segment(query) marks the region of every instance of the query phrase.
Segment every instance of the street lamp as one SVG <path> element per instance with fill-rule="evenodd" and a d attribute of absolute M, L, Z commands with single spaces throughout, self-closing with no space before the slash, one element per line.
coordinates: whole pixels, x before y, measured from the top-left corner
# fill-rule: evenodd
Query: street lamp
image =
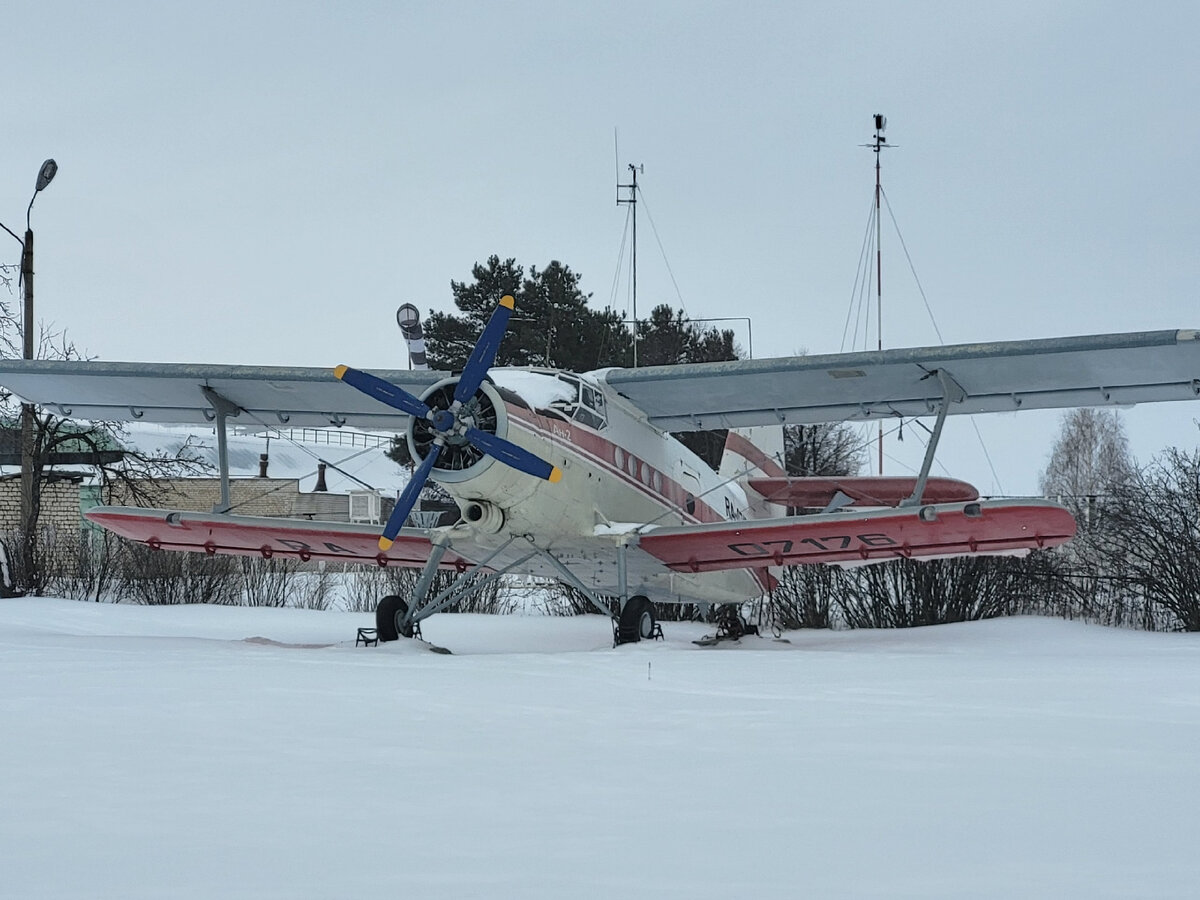
<path fill-rule="evenodd" d="M 24 289 L 23 350 L 23 359 L 33 359 L 33 234 L 30 223 L 31 211 L 37 195 L 49 185 L 56 175 L 58 168 L 55 159 L 47 159 L 40 168 L 31 200 L 27 208 L 27 228 L 23 240 L 1 222 L 0 226 L 22 245 L 21 267 L 20 271 Z"/>
<path fill-rule="evenodd" d="M 22 407 L 21 430 L 21 447 L 22 469 L 21 474 L 20 517 L 23 541 L 21 579 L 24 587 L 32 586 L 33 542 L 34 476 L 33 472 L 34 410 L 32 404 L 24 403 Z M 58 167 L 54 159 L 47 159 L 40 168 L 31 200 L 27 209 L 27 225 L 24 241 L 0 222 L 0 226 L 22 244 L 20 278 L 23 283 L 23 359 L 33 360 L 34 352 L 33 334 L 34 330 L 33 254 L 34 237 L 30 222 L 32 206 L 38 194 L 47 187 L 56 175 Z"/>

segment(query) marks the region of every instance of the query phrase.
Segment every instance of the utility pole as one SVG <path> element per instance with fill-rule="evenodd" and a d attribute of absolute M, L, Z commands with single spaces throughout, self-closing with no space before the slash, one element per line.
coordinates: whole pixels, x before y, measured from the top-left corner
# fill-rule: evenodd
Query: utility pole
<path fill-rule="evenodd" d="M 35 545 L 35 476 L 34 472 L 35 414 L 33 404 L 23 403 L 21 417 L 21 457 L 22 463 L 20 489 L 20 525 L 22 533 L 21 587 L 27 590 L 34 585 Z M 54 159 L 47 159 L 39 170 L 34 193 L 27 209 L 27 226 L 23 240 L 0 222 L 0 226 L 22 244 L 20 275 L 23 286 L 23 358 L 31 361 L 34 357 L 34 236 L 31 226 L 31 210 L 36 197 L 54 178 L 58 168 Z"/>
<path fill-rule="evenodd" d="M 639 329 L 637 313 L 637 233 L 636 229 L 637 219 L 636 213 L 637 205 L 637 177 L 640 171 L 644 173 L 644 165 L 635 165 L 631 163 L 628 167 L 632 176 L 632 183 L 623 185 L 617 184 L 618 190 L 627 189 L 631 192 L 629 198 L 621 198 L 619 192 L 617 198 L 617 205 L 626 204 L 631 205 L 632 221 L 632 294 L 633 338 L 633 368 L 637 368 L 638 362 L 638 351 Z"/>

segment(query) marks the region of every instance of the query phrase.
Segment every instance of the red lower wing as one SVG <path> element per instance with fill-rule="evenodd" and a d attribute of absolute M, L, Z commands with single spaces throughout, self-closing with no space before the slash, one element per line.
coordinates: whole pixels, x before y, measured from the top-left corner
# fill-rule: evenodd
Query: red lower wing
<path fill-rule="evenodd" d="M 658 529 L 641 536 L 640 547 L 675 571 L 702 572 L 738 568 L 827 563 L 839 564 L 897 559 L 1001 553 L 1056 546 L 1070 540 L 1077 528 L 1069 511 L 1045 500 L 981 502 L 853 514 L 834 514 Z"/>
<path fill-rule="evenodd" d="M 377 564 L 381 566 L 422 567 L 430 556 L 431 542 L 421 533 L 401 533 L 387 553 L 379 549 L 379 526 L 318 522 L 266 517 L 251 517 L 118 507 L 99 507 L 84 514 L 88 519 L 114 533 L 157 549 L 187 550 L 217 554 L 251 555 L 270 558 L 276 555 L 304 560 L 313 559 Z M 448 551 L 441 564 L 443 568 L 465 568 L 468 561 Z"/>

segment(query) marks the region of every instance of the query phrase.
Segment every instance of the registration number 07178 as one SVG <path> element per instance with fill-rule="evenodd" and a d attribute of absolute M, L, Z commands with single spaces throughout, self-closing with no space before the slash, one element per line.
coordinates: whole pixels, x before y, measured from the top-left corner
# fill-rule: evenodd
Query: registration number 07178
<path fill-rule="evenodd" d="M 795 541 L 789 540 L 735 543 L 727 545 L 730 550 L 739 555 L 750 558 L 786 556 L 793 553 L 818 552 L 826 552 L 832 550 L 845 550 L 861 546 L 869 548 L 878 547 L 895 546 L 898 542 L 887 535 L 875 533 L 862 534 L 825 536 L 818 538 L 806 538 Z"/>

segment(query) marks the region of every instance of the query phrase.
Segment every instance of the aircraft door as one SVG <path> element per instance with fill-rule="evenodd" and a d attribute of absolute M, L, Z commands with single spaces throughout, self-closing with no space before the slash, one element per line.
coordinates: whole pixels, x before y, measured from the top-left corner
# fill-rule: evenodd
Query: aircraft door
<path fill-rule="evenodd" d="M 700 481 L 698 475 L 685 467 L 681 468 L 681 483 L 684 490 L 684 495 L 681 499 L 681 524 L 686 524 L 691 521 L 695 521 L 699 498 L 701 491 Z"/>

